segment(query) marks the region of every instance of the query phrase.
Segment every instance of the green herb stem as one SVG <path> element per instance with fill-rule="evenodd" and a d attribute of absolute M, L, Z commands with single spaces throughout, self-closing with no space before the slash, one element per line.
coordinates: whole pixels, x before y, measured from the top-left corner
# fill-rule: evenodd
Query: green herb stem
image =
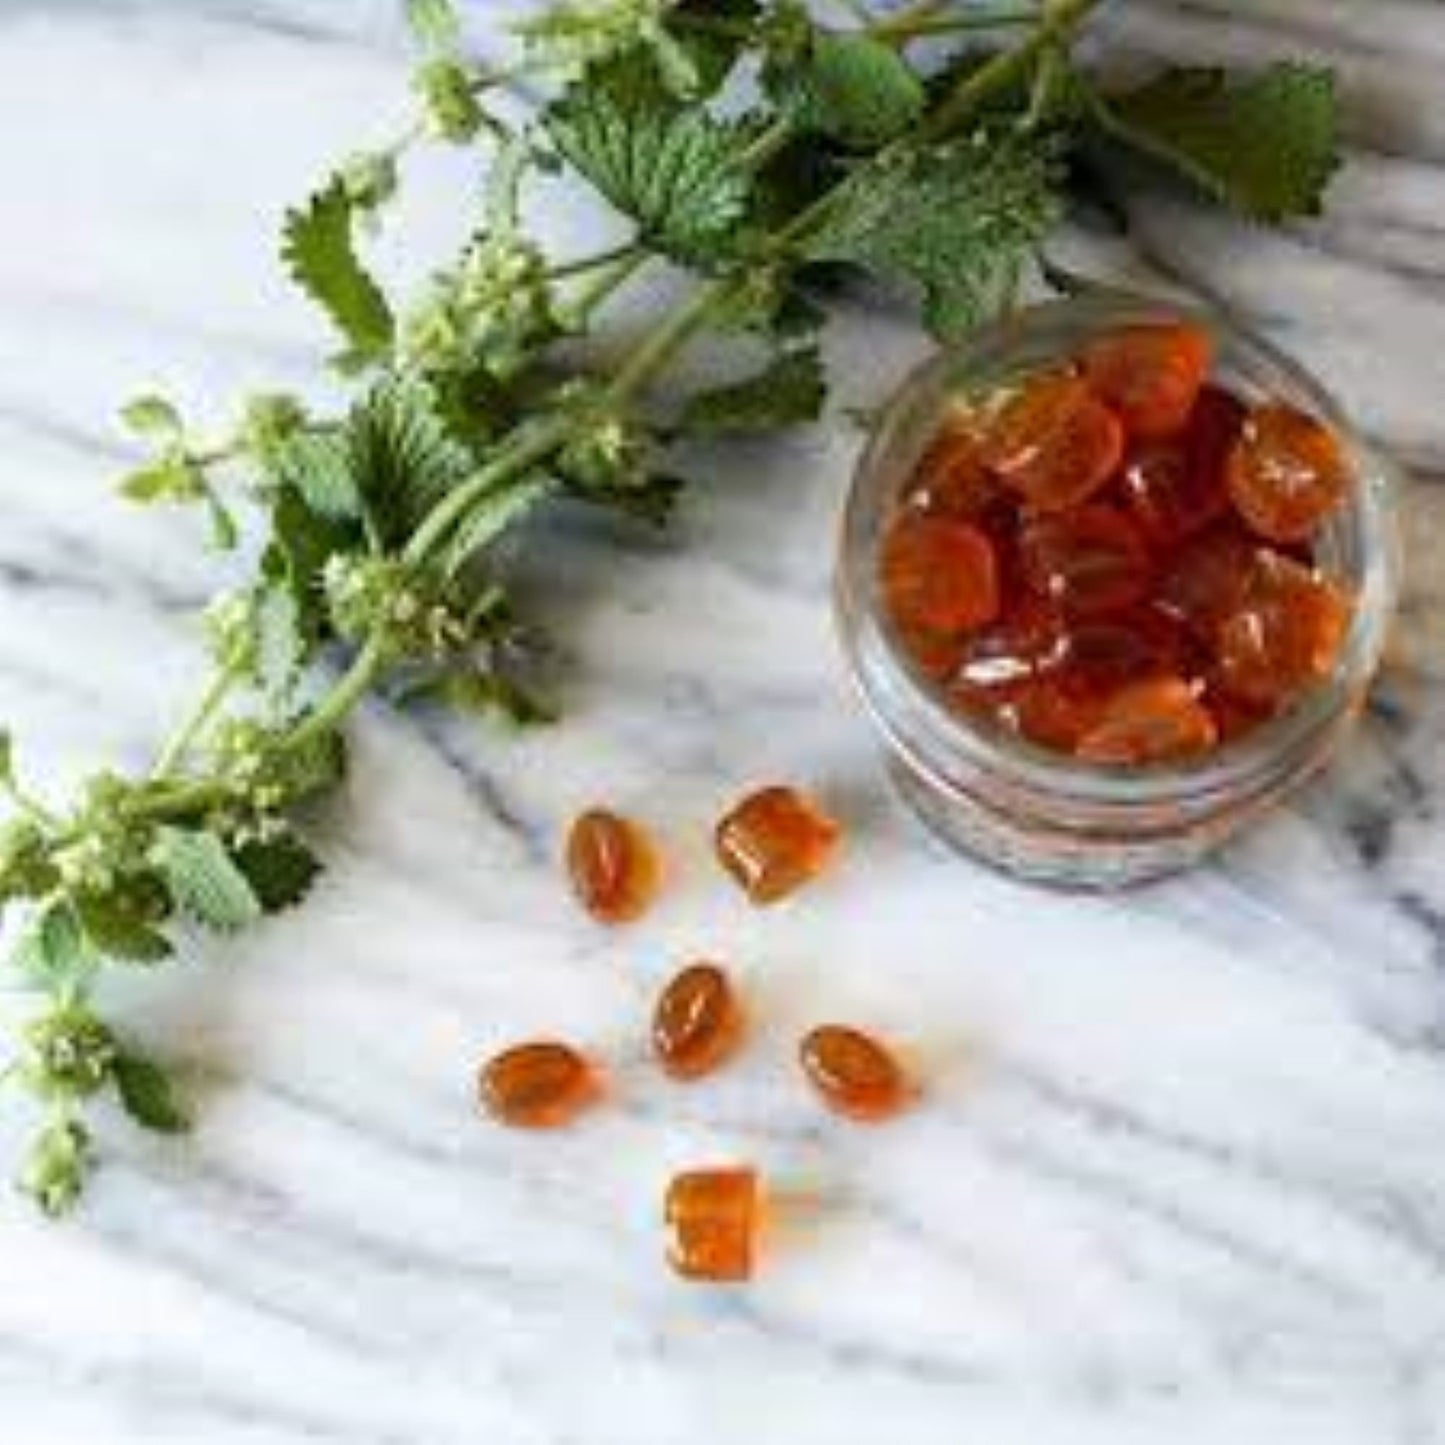
<path fill-rule="evenodd" d="M 963 80 L 933 112 L 925 125 L 925 134 L 933 138 L 945 137 L 974 115 L 990 100 L 1029 74 L 1038 59 L 1079 27 L 1102 0 L 1054 0 L 1033 32 L 1012 49 L 1000 53 Z"/>
<path fill-rule="evenodd" d="M 223 706 L 238 680 L 235 670 L 222 667 L 214 672 L 191 709 L 160 749 L 152 771 L 152 777 L 163 777 L 174 771 L 190 748 Z"/>

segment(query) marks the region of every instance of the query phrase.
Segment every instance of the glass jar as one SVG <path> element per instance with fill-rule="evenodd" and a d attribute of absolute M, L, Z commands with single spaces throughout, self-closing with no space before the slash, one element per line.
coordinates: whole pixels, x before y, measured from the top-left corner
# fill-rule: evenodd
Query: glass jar
<path fill-rule="evenodd" d="M 1040 305 L 976 333 L 923 365 L 906 380 L 878 423 L 861 459 L 847 505 L 836 583 L 837 616 L 846 655 L 867 710 L 878 728 L 897 787 L 921 818 L 952 845 L 1020 876 L 1065 885 L 1101 888 L 1138 882 L 1189 866 L 1297 790 L 1340 746 L 1358 713 L 1380 660 L 1399 575 L 1394 476 L 1387 462 L 1366 445 L 1325 390 L 1299 366 L 1218 314 L 1110 293 Z M 949 711 L 895 643 L 882 612 L 877 570 L 882 530 L 952 398 L 961 391 L 986 390 L 1072 356 L 1102 332 L 1184 318 L 1207 327 L 1217 342 L 1215 376 L 1246 400 L 1268 397 L 1288 401 L 1331 424 L 1352 458 L 1358 485 L 1315 542 L 1319 567 L 1354 594 L 1356 611 L 1333 671 L 1272 720 L 1196 759 L 1130 768 L 1106 768 L 1041 748 L 990 722 Z"/>

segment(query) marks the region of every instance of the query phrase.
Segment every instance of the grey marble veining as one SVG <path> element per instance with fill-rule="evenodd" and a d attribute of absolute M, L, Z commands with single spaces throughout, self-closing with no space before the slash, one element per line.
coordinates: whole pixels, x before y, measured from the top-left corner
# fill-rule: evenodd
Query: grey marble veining
<path fill-rule="evenodd" d="M 1445 8 L 1424 0 L 1133 0 L 1106 17 L 1120 52 L 1240 60 L 1309 50 L 1341 66 L 1351 115 L 1351 159 L 1322 222 L 1266 234 L 1158 196 L 1133 204 L 1127 237 L 1072 234 L 1059 254 L 1082 269 L 1197 288 L 1300 354 L 1415 474 L 1405 505 L 1413 563 L 1392 664 L 1357 744 L 1328 779 L 1205 871 L 1145 893 L 1103 900 L 1039 894 L 942 855 L 891 803 L 839 671 L 826 608 L 830 537 L 858 434 L 841 419 L 768 447 L 695 458 L 696 488 L 673 535 L 648 542 L 559 517 L 525 591 L 560 645 L 565 725 L 524 741 L 372 708 L 359 723 L 356 779 L 326 829 L 333 869 L 305 911 L 129 987 L 119 1006 L 141 1035 L 183 1056 L 202 1109 L 197 1134 L 179 1145 L 107 1127 L 108 1162 L 85 1214 L 60 1229 L 0 1203 L 0 1435 L 28 1445 L 703 1445 L 985 1441 L 993 1445 L 1441 1445 L 1445 1440 L 1445 577 Z M 183 694 L 198 657 L 191 612 L 224 572 L 185 518 L 129 511 L 107 490 L 126 453 L 109 419 L 118 401 L 153 380 L 207 416 L 243 389 L 279 383 L 322 394 L 323 334 L 273 264 L 276 217 L 330 161 L 402 114 L 406 62 L 391 0 L 99 0 L 0 4 L 0 712 L 54 785 L 102 758 L 139 762 Z M 739 787 L 774 774 L 813 783 L 851 822 L 847 862 L 835 878 L 776 915 L 753 917 L 717 880 L 704 853 L 705 826 Z M 766 1270 L 746 1292 L 687 1291 L 660 1266 L 656 1194 L 674 1167 L 750 1157 L 795 1201 Z M 552 854 L 566 817 L 599 793 L 656 821 L 677 867 L 663 906 L 634 932 L 601 938 L 563 906 Z M 615 1105 L 558 1139 L 517 1139 L 470 1120 L 469 1070 L 487 1049 L 540 1030 L 574 1036 L 616 1063 Z M 680 959 L 712 952 L 733 959 L 753 995 L 759 1038 L 740 1065 L 702 1090 L 660 1085 L 640 1058 L 639 1023 L 654 987 Z M 865 1019 L 911 1043 L 929 1078 L 929 1105 L 885 1132 L 828 1128 L 790 1076 L 790 1041 L 823 1015 Z M 867 404 L 922 344 L 900 317 L 857 312 L 830 341 L 843 401 Z M 470 171 L 432 159 L 389 267 L 416 270 L 458 235 L 472 192 Z M 477 5 L 479 39 L 520 5 Z M 25 1122 L 12 1104 L 0 1116 L 7 1153 Z M 548 217 L 560 231 L 594 226 L 581 212 Z"/>

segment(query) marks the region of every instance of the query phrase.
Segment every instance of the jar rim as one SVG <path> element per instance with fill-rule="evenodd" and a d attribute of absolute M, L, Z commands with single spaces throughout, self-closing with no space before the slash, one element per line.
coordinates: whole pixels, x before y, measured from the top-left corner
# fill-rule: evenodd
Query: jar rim
<path fill-rule="evenodd" d="M 919 770 L 946 786 L 961 767 L 1040 798 L 1115 813 L 1179 804 L 1199 808 L 1266 789 L 1321 751 L 1341 720 L 1359 706 L 1379 663 L 1399 584 L 1400 552 L 1396 516 L 1397 475 L 1394 466 L 1359 435 L 1332 394 L 1301 364 L 1215 308 L 1113 291 L 1028 306 L 937 351 L 907 374 L 879 416 L 858 461 L 845 508 L 834 593 L 839 630 L 865 704 L 894 749 Z M 1047 749 L 982 719 L 973 720 L 950 710 L 903 654 L 876 606 L 876 561 L 871 545 L 878 521 L 891 500 L 886 487 L 886 458 L 923 397 L 966 366 L 979 371 L 1000 367 L 1023 343 L 1061 329 L 1087 335 L 1121 326 L 1166 324 L 1183 320 L 1201 324 L 1247 358 L 1250 370 L 1270 377 L 1332 427 L 1348 448 L 1357 480 L 1345 510 L 1362 539 L 1360 565 L 1350 579 L 1356 603 L 1335 667 L 1274 719 L 1202 756 L 1127 768 L 1097 764 Z"/>

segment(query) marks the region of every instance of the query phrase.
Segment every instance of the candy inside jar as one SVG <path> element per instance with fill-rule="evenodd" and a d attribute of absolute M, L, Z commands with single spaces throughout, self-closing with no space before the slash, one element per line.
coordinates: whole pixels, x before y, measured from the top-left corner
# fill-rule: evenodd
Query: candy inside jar
<path fill-rule="evenodd" d="M 1238 390 L 1214 371 L 1214 340 L 1205 325 L 1180 319 L 1111 328 L 1069 356 L 990 385 L 958 390 L 920 459 L 892 499 L 879 544 L 876 581 L 884 623 L 926 684 L 953 711 L 1095 768 L 1135 768 L 1205 755 L 1245 737 L 1289 709 L 1337 667 L 1356 597 L 1324 568 L 1319 541 L 1355 485 L 1347 448 L 1327 423 L 1281 396 Z"/>

